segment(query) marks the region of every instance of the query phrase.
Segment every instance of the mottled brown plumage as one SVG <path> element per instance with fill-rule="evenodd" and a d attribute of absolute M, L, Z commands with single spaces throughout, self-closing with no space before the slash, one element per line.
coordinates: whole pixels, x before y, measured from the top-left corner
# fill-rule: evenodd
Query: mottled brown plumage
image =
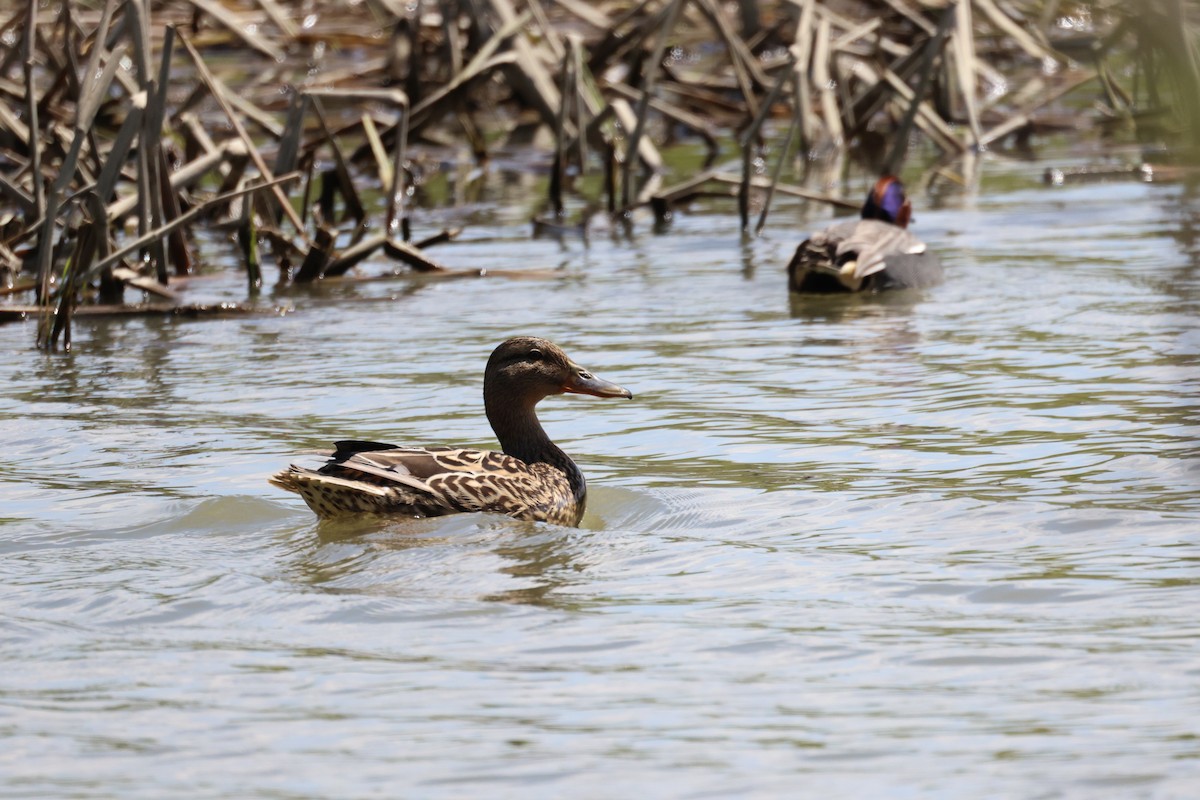
<path fill-rule="evenodd" d="M 488 360 L 484 381 L 485 410 L 504 452 L 448 447 L 405 447 L 362 441 L 337 441 L 335 453 L 317 471 L 294 465 L 270 478 L 272 484 L 299 494 L 319 517 L 365 512 L 394 513 L 420 517 L 479 511 L 497 512 L 524 519 L 576 526 L 584 514 L 587 482 L 575 463 L 550 440 L 536 418 L 535 405 L 546 396 L 568 392 L 605 397 L 632 397 L 630 391 L 596 377 L 572 362 L 560 348 L 545 339 L 518 336 L 501 344 Z"/>

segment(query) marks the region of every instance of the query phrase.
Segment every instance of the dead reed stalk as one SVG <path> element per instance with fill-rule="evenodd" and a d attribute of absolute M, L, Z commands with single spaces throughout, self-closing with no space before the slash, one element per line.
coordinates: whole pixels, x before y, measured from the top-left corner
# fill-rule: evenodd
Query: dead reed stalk
<path fill-rule="evenodd" d="M 763 230 L 773 198 L 779 194 L 846 207 L 836 191 L 804 186 L 808 164 L 852 154 L 879 171 L 900 172 L 915 136 L 950 160 L 1058 125 L 1054 106 L 1095 80 L 1105 99 L 1099 120 L 1132 125 L 1200 158 L 1200 10 L 1182 0 L 1148 0 L 1141 4 L 1023 0 L 1001 6 L 991 0 L 862 0 L 741 3 L 737 20 L 715 0 L 649 0 L 592 4 L 576 0 L 446 0 L 411 11 L 397 0 L 348 7 L 305 0 L 190 0 L 182 5 L 68 0 L 53 8 L 34 3 L 0 21 L 0 34 L 21 45 L 0 55 L 0 273 L 8 303 L 27 292 L 39 311 L 39 346 L 69 345 L 71 316 L 83 313 L 162 313 L 180 302 L 167 281 L 191 272 L 190 229 L 197 225 L 225 225 L 235 233 L 252 301 L 261 286 L 264 259 L 275 261 L 282 282 L 339 278 L 379 254 L 434 275 L 478 275 L 480 270 L 456 270 L 431 259 L 424 249 L 454 237 L 436 233 L 413 245 L 424 142 L 466 141 L 482 166 L 493 148 L 539 127 L 552 132 L 550 206 L 557 226 L 573 201 L 591 210 L 604 199 L 575 196 L 573 176 L 601 167 L 609 211 L 626 215 L 647 205 L 660 217 L 700 196 L 729 198 L 748 232 L 754 203 L 760 206 L 755 232 Z M 708 157 L 700 174 L 669 176 L 663 153 L 681 135 L 702 142 Z M 1066 38 L 1054 31 L 1056 19 L 1086 19 L 1089 27 Z M 792 143 L 799 142 L 795 182 L 782 181 Z M 741 175 L 721 155 L 731 140 L 740 148 Z M 126 288 L 158 298 L 153 304 L 124 305 Z M 1134 64 L 1134 80 L 1123 84 L 1113 63 Z M 216 57 L 216 46 L 239 53 L 234 62 Z M 776 158 L 767 177 L 765 154 L 771 141 Z M 329 52 L 356 53 L 334 64 Z M 313 12 L 319 25 L 301 24 Z"/>

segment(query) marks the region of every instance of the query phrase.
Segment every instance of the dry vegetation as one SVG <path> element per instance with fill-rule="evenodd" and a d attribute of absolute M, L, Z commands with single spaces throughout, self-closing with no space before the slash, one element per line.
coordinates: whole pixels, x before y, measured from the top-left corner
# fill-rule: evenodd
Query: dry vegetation
<path fill-rule="evenodd" d="M 281 283 L 336 279 L 380 252 L 410 269 L 450 275 L 428 252 L 455 236 L 444 230 L 414 241 L 410 192 L 420 177 L 413 156 L 428 144 L 464 143 L 481 167 L 496 148 L 546 131 L 544 157 L 551 174 L 543 227 L 565 225 L 564 208 L 582 174 L 602 174 L 603 193 L 587 202 L 622 217 L 642 206 L 662 217 L 700 195 L 727 197 L 747 230 L 762 230 L 774 194 L 787 193 L 819 202 L 846 203 L 803 180 L 808 164 L 838 162 L 849 152 L 878 172 L 898 171 L 917 136 L 941 153 L 946 166 L 989 147 L 1023 144 L 1043 130 L 1119 125 L 1185 156 L 1200 136 L 1200 76 L 1196 4 L 1175 0 L 1069 2 L 1050 0 L 793 0 L 771 3 L 676 0 L 595 3 L 584 0 L 365 0 L 354 4 L 300 0 L 64 0 L 56 5 L 33 3 L 0 20 L 0 304 L 0 321 L 37 315 L 39 346 L 69 345 L 71 318 L 83 314 L 252 312 L 255 304 L 184 305 L 170 284 L 192 272 L 190 235 L 197 225 L 228 230 L 246 270 L 249 297 L 256 297 L 265 260 Z M 704 142 L 709 160 L 704 170 L 666 186 L 661 151 L 683 136 Z M 1064 115 L 1062 100 L 1083 90 L 1092 101 Z"/>

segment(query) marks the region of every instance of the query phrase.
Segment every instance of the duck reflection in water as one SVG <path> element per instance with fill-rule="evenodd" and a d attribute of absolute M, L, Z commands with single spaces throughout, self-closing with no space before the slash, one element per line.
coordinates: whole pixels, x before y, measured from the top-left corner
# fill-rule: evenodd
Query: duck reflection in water
<path fill-rule="evenodd" d="M 432 598 L 472 598 L 488 602 L 579 610 L 588 600 L 570 589 L 596 580 L 592 568 L 604 559 L 608 551 L 597 547 L 596 531 L 552 526 L 484 514 L 462 514 L 434 519 L 414 519 L 401 516 L 361 515 L 321 519 L 316 528 L 316 541 L 307 536 L 295 540 L 296 556 L 290 572 L 294 580 L 321 592 L 421 598 L 423 603 Z"/>
<path fill-rule="evenodd" d="M 938 284 L 944 276 L 938 256 L 928 251 L 926 244 L 906 229 L 911 219 L 911 206 L 901 182 L 893 176 L 883 176 L 871 189 L 862 208 L 861 219 L 837 223 L 813 234 L 798 247 L 788 267 L 790 291 L 805 293 L 854 292 L 904 288 L 922 288 Z"/>

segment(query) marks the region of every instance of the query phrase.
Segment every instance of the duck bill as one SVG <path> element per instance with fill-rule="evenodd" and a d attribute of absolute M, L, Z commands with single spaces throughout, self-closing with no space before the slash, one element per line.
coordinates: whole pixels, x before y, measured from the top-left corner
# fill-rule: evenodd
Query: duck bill
<path fill-rule="evenodd" d="M 565 393 L 585 394 L 605 398 L 614 398 L 618 397 L 632 399 L 633 395 L 629 390 L 610 382 L 597 377 L 588 371 L 572 363 L 572 377 L 561 386 Z"/>

